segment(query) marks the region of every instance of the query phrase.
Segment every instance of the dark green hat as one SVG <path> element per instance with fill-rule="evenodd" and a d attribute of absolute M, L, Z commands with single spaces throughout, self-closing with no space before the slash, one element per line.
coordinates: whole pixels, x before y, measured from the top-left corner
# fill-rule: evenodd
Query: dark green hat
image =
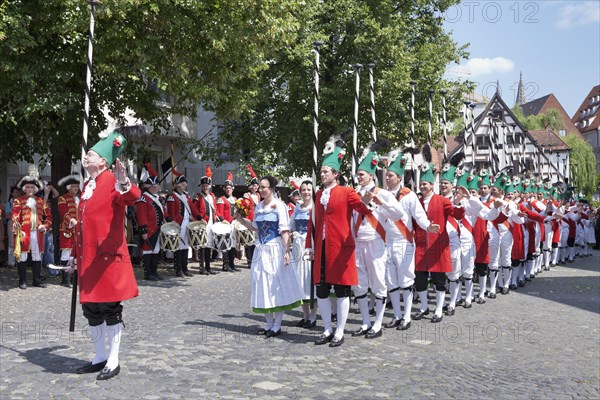
<path fill-rule="evenodd" d="M 470 174 L 470 172 L 462 168 L 457 168 L 455 174 L 457 178 L 456 187 L 461 186 L 465 188 L 466 189 L 468 189 L 468 178 Z"/>
<path fill-rule="evenodd" d="M 105 137 L 100 139 L 90 150 L 95 152 L 106 161 L 109 166 L 113 165 L 115 161 L 119 156 L 123 152 L 127 145 L 127 141 L 121 133 L 117 132 L 113 132 Z"/>
<path fill-rule="evenodd" d="M 490 171 L 487 169 L 481 169 L 478 174 L 480 179 L 478 181 L 478 185 L 480 186 L 484 185 L 491 186 Z"/>
<path fill-rule="evenodd" d="M 519 193 L 523 193 L 523 188 L 521 182 L 522 182 L 520 177 L 516 176 L 512 178 L 513 190 Z"/>
<path fill-rule="evenodd" d="M 379 160 L 379 155 L 374 151 L 370 150 L 370 148 L 366 148 L 363 152 L 362 158 L 358 165 L 357 170 L 362 170 L 366 172 L 371 174 L 375 174 Z"/>
<path fill-rule="evenodd" d="M 323 153 L 324 158 L 322 162 L 322 166 L 326 166 L 331 168 L 336 171 L 340 171 L 342 161 L 345 154 L 345 150 L 335 143 L 339 141 L 339 137 L 333 136 L 328 140 L 325 146 Z"/>
<path fill-rule="evenodd" d="M 407 155 L 405 155 L 399 150 L 394 150 L 388 154 L 388 165 L 387 170 L 396 173 L 399 177 L 403 177 L 405 168 L 408 160 Z"/>
<path fill-rule="evenodd" d="M 493 185 L 493 186 L 506 192 L 507 181 L 508 182 L 510 181 L 508 177 L 502 172 L 495 178 Z"/>
<path fill-rule="evenodd" d="M 422 164 L 421 165 L 421 171 L 420 180 L 428 182 L 434 185 L 435 181 L 435 171 L 435 165 L 432 163 L 426 162 Z"/>
<path fill-rule="evenodd" d="M 470 190 L 476 190 L 476 192 L 479 188 L 479 178 L 478 176 L 471 173 L 469 173 L 469 175 L 467 179 L 467 189 Z"/>
<path fill-rule="evenodd" d="M 454 184 L 455 179 L 455 175 L 457 167 L 454 166 L 449 164 L 445 164 L 442 168 L 441 172 L 440 181 L 444 180 Z"/>
<path fill-rule="evenodd" d="M 505 184 L 505 187 L 504 192 L 506 193 L 510 193 L 514 192 L 514 186 L 511 179 L 507 176 L 506 178 L 507 180 Z"/>

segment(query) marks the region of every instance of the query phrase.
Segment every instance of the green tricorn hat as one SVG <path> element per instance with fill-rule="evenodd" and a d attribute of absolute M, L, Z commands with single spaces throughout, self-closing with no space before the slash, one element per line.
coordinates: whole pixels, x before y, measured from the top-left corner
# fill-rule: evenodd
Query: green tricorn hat
<path fill-rule="evenodd" d="M 408 155 L 403 153 L 398 149 L 389 152 L 387 161 L 388 163 L 387 170 L 396 173 L 399 177 L 403 177 L 405 169 L 408 159 Z"/>
<path fill-rule="evenodd" d="M 512 178 L 513 190 L 519 193 L 523 193 L 523 190 L 521 178 L 517 176 L 516 176 Z"/>
<path fill-rule="evenodd" d="M 456 175 L 457 179 L 456 186 L 461 186 L 465 188 L 466 189 L 468 189 L 468 178 L 471 172 L 462 168 L 458 168 L 457 170 L 456 168 Z"/>
<path fill-rule="evenodd" d="M 478 181 L 478 185 L 480 186 L 484 185 L 489 186 L 491 186 L 490 172 L 489 170 L 484 168 L 479 171 L 478 175 L 480 179 Z"/>
<path fill-rule="evenodd" d="M 435 165 L 432 163 L 426 162 L 422 164 L 421 165 L 420 169 L 421 169 L 420 181 L 425 181 L 434 184 L 435 180 L 435 172 L 437 172 L 435 169 Z"/>
<path fill-rule="evenodd" d="M 469 175 L 467 179 L 467 189 L 469 190 L 473 190 L 477 191 L 479 188 L 479 178 L 478 176 L 471 173 L 469 173 Z"/>
<path fill-rule="evenodd" d="M 504 192 L 506 193 L 510 193 L 514 192 L 514 186 L 512 182 L 508 176 L 506 178 L 507 180 L 505 184 L 505 187 Z"/>
<path fill-rule="evenodd" d="M 366 172 L 371 174 L 375 174 L 379 160 L 379 157 L 377 153 L 368 148 L 364 150 L 363 155 L 359 164 L 356 170 L 362 170 Z"/>
<path fill-rule="evenodd" d="M 121 133 L 117 132 L 113 132 L 105 137 L 100 139 L 90 150 L 94 151 L 101 157 L 106 160 L 108 166 L 113 165 L 115 161 L 125 149 L 127 145 L 127 141 Z"/>
<path fill-rule="evenodd" d="M 496 176 L 496 177 L 494 181 L 493 186 L 506 192 L 506 187 L 508 182 L 509 183 L 510 182 L 509 178 L 502 172 Z"/>
<path fill-rule="evenodd" d="M 340 171 L 342 161 L 345 154 L 345 150 L 341 147 L 344 143 L 342 138 L 339 136 L 331 136 L 327 142 L 323 151 L 324 158 L 322 162 L 322 166 L 326 166 L 331 168 L 336 171 Z"/>
<path fill-rule="evenodd" d="M 455 179 L 455 174 L 458 167 L 461 162 L 464 158 L 464 154 L 465 153 L 461 152 L 456 154 L 450 159 L 448 163 L 444 164 L 441 171 L 440 181 L 444 180 L 449 182 L 453 184 Z"/>
<path fill-rule="evenodd" d="M 526 177 L 524 177 L 521 182 L 522 187 L 523 189 L 523 193 L 527 193 L 525 194 L 531 193 L 531 182 L 530 178 Z"/>

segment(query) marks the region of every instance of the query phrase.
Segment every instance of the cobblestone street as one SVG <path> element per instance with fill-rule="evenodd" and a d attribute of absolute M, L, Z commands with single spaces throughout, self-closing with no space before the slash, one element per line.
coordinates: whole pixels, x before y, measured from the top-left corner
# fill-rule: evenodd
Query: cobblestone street
<path fill-rule="evenodd" d="M 161 282 L 142 281 L 140 268 L 136 268 L 140 290 L 140 297 L 124 303 L 125 327 L 120 355 L 121 373 L 113 380 L 97 382 L 94 374 L 76 375 L 74 370 L 93 357 L 93 346 L 88 339 L 88 327 L 79 307 L 74 334 L 67 332 L 71 290 L 59 285 L 59 278 L 48 278 L 48 288 L 17 289 L 16 269 L 0 269 L 1 323 L 0 363 L 1 367 L 0 395 L 2 399 L 166 399 L 173 398 L 228 399 L 261 398 L 302 399 L 420 398 L 495 399 L 506 398 L 543 399 L 600 398 L 600 296 L 600 251 L 594 251 L 594 255 L 543 273 L 525 287 L 468 309 L 458 307 L 454 316 L 446 317 L 438 324 L 431 324 L 429 319 L 414 321 L 409 331 L 386 330 L 381 338 L 372 340 L 347 336 L 341 348 L 312 345 L 322 328 L 320 319 L 315 330 L 298 329 L 294 324 L 302 317 L 300 308 L 286 314 L 284 321 L 284 335 L 270 339 L 255 335 L 264 317 L 252 313 L 249 304 L 249 270 L 183 279 L 174 277 L 171 270 L 162 269 L 165 280 Z M 359 317 L 353 305 L 346 331 L 358 328 Z M 192 264 L 192 271 L 197 274 L 197 264 Z M 393 315 L 388 311 L 385 322 Z"/>

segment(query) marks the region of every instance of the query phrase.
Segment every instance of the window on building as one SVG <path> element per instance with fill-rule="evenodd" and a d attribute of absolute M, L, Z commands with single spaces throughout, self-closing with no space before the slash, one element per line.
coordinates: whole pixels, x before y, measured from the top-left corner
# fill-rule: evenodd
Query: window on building
<path fill-rule="evenodd" d="M 562 137 L 566 136 L 566 130 L 564 129 L 559 129 L 559 136 Z"/>
<path fill-rule="evenodd" d="M 534 171 L 534 162 L 532 158 L 528 158 L 526 159 L 525 160 L 525 169 L 530 171 Z"/>

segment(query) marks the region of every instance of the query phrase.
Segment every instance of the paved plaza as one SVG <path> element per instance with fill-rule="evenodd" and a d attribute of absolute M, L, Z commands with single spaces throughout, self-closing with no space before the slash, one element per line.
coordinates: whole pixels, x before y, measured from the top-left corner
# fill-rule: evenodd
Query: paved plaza
<path fill-rule="evenodd" d="M 252 313 L 249 304 L 250 270 L 182 279 L 174 277 L 171 270 L 161 270 L 167 278 L 161 282 L 141 281 L 141 269 L 136 267 L 141 296 L 125 303 L 125 327 L 120 355 L 121 373 L 110 381 L 95 381 L 95 374 L 77 375 L 74 370 L 93 357 L 93 345 L 89 342 L 87 325 L 79 306 L 75 332 L 68 332 L 70 290 L 59 285 L 59 278 L 48 278 L 48 288 L 17 289 L 16 269 L 0 269 L 1 338 L 0 349 L 0 398 L 5 399 L 173 399 L 179 398 L 220 399 L 274 398 L 287 399 L 407 399 L 411 398 L 460 399 L 600 399 L 600 250 L 593 255 L 543 273 L 525 287 L 468 309 L 458 307 L 455 315 L 433 325 L 428 319 L 414 322 L 409 331 L 385 330 L 382 338 L 371 340 L 347 336 L 341 348 L 313 345 L 323 326 L 312 330 L 297 328 L 294 324 L 302 317 L 299 309 L 286 313 L 282 336 L 268 339 L 255 335 L 264 317 Z M 353 305 L 346 331 L 358 329 L 360 319 Z M 197 264 L 191 264 L 193 273 L 198 273 Z M 393 316 L 388 310 L 385 321 Z"/>

